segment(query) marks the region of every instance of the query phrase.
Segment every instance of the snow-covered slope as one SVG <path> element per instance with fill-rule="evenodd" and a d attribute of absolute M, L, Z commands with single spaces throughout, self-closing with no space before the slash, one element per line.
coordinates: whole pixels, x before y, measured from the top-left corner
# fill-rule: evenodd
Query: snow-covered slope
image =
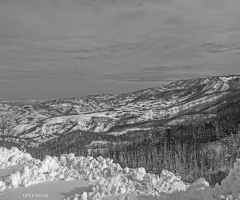
<path fill-rule="evenodd" d="M 47 141 L 66 133 L 77 130 L 81 130 L 95 132 L 103 132 L 115 135 L 128 133 L 133 130 L 137 130 L 145 128 L 150 129 L 153 128 L 148 124 L 146 127 L 142 124 L 158 120 L 167 120 L 168 125 L 179 123 L 188 119 L 194 114 L 195 118 L 199 115 L 206 114 L 211 115 L 228 105 L 227 99 L 231 99 L 233 94 L 240 90 L 240 76 L 227 76 L 223 77 L 207 77 L 176 81 L 164 86 L 146 89 L 126 94 L 112 95 L 108 94 L 100 95 L 94 95 L 78 98 L 72 98 L 60 100 L 30 101 L 2 101 L 0 105 L 0 115 L 3 123 L 8 124 L 6 134 L 11 134 L 15 136 L 12 140 L 17 141 L 22 137 L 21 141 L 26 141 L 29 137 L 31 140 L 31 144 L 38 145 L 39 143 Z M 234 97 L 236 101 L 240 99 L 239 95 Z"/>
<path fill-rule="evenodd" d="M 196 180 L 193 184 L 184 183 L 179 176 L 165 170 L 163 170 L 160 176 L 154 174 L 146 173 L 144 168 L 130 169 L 132 168 L 123 168 L 118 164 L 113 163 L 111 159 L 99 157 L 98 158 L 88 157 L 77 157 L 73 154 L 65 154 L 58 157 L 52 157 L 48 156 L 42 161 L 33 158 L 28 154 L 21 152 L 16 147 L 9 150 L 2 148 L 0 150 L 0 156 L 4 161 L 1 166 L 0 174 L 6 168 L 21 163 L 22 167 L 9 174 L 0 177 L 0 192 L 9 188 L 26 187 L 30 185 L 48 181 L 59 180 L 65 181 L 74 180 L 82 181 L 83 180 L 88 180 L 91 182 L 90 191 L 80 191 L 73 195 L 64 199 L 81 200 L 113 199 L 114 196 L 120 199 L 135 199 L 184 200 L 205 200 L 228 199 L 235 200 L 239 199 L 240 193 L 240 160 L 237 160 L 229 175 L 222 181 L 221 186 L 217 184 L 215 188 L 208 187 L 210 186 L 203 178 Z"/>

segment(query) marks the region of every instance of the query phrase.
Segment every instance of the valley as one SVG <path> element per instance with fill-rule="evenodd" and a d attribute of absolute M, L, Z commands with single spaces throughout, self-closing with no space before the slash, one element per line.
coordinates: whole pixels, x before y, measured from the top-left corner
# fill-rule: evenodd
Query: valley
<path fill-rule="evenodd" d="M 108 135 L 118 135 L 130 133 L 137 130 L 149 130 L 153 129 L 153 124 L 159 124 L 159 127 L 166 127 L 187 122 L 193 118 L 196 120 L 215 116 L 217 112 L 229 107 L 232 102 L 239 101 L 240 76 L 224 76 L 222 77 L 212 77 L 198 78 L 173 82 L 167 85 L 142 90 L 130 93 L 115 95 L 106 94 L 98 95 L 92 95 L 84 97 L 55 100 L 10 101 L 2 101 L 0 105 L 0 115 L 5 131 L 11 133 L 11 138 L 8 133 L 4 136 L 9 140 L 32 146 L 36 146 L 56 138 L 73 131 L 87 131 L 97 133 L 105 133 Z M 229 102 L 230 96 L 236 96 Z"/>

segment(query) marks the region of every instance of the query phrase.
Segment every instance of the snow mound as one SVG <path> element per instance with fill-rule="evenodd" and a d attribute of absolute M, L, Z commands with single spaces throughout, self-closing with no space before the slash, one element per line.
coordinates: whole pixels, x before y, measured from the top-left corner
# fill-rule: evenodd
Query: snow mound
<path fill-rule="evenodd" d="M 205 199 L 212 200 L 218 199 L 225 200 L 239 200 L 240 198 L 240 159 L 236 159 L 238 160 L 234 163 L 234 165 L 233 169 L 230 170 L 229 174 L 221 183 L 221 185 L 217 184 L 216 184 L 215 188 L 211 188 L 207 190 L 207 191 L 204 195 Z"/>
<path fill-rule="evenodd" d="M 113 159 L 98 157 L 99 158 L 77 156 L 73 154 L 63 154 L 59 157 L 46 156 L 43 161 L 32 158 L 30 154 L 22 152 L 15 148 L 8 150 L 4 148 L 0 148 L 0 155 L 1 163 L 0 170 L 18 164 L 22 164 L 23 168 L 5 176 L 0 178 L 0 191 L 10 188 L 15 188 L 21 186 L 28 186 L 34 184 L 48 181 L 61 180 L 69 181 L 70 180 L 86 180 L 91 181 L 89 192 L 78 192 L 80 193 L 63 199 L 66 200 L 93 200 L 102 199 L 114 196 L 120 199 L 131 200 L 138 199 L 161 200 L 224 200 L 240 200 L 240 159 L 235 162 L 234 167 L 226 178 L 222 181 L 221 186 L 217 184 L 215 188 L 211 188 L 206 180 L 202 178 L 191 184 L 185 183 L 181 180 L 181 177 L 166 170 L 163 170 L 160 176 L 154 174 L 146 173 L 145 168 L 123 168 L 118 164 L 113 163 Z"/>
<path fill-rule="evenodd" d="M 40 162 L 41 161 L 33 158 L 32 158 L 30 154 L 29 153 L 25 153 L 21 151 L 18 148 L 14 147 L 13 147 L 9 150 L 5 148 L 1 147 L 0 148 L 0 170 L 10 166 L 21 164 L 26 165 L 32 164 Z"/>
<path fill-rule="evenodd" d="M 168 171 L 164 170 L 160 176 L 152 174 L 146 173 L 145 169 L 141 168 L 133 169 L 126 168 L 122 169 L 119 168 L 118 170 L 115 170 L 115 174 L 112 174 L 112 176 L 106 178 L 102 178 L 98 181 L 91 185 L 91 192 L 87 193 L 88 199 L 97 199 L 101 197 L 108 196 L 124 195 L 134 193 L 138 195 L 159 196 L 162 194 L 165 195 L 176 193 L 181 191 L 185 191 L 187 189 L 188 185 L 181 181 L 179 177 Z M 86 193 L 84 193 L 81 199 L 85 199 Z"/>

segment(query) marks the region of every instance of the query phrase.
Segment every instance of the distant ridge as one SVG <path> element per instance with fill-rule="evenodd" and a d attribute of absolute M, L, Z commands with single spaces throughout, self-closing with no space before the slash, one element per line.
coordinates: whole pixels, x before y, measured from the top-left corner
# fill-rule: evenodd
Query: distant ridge
<path fill-rule="evenodd" d="M 57 100 L 2 101 L 0 105 L 0 115 L 3 122 L 8 120 L 9 128 L 9 133 L 15 136 L 14 140 L 25 140 L 22 138 L 31 138 L 31 145 L 37 145 L 72 131 L 86 131 L 116 135 L 127 134 L 137 130 L 141 131 L 153 129 L 153 124 L 158 124 L 162 126 L 168 126 L 194 119 L 199 119 L 205 116 L 213 116 L 219 111 L 240 100 L 240 75 L 223 76 L 203 77 L 174 81 L 169 84 L 152 88 L 149 88 L 133 92 L 115 95 L 110 94 L 90 95 L 84 97 L 74 98 L 68 98 Z"/>

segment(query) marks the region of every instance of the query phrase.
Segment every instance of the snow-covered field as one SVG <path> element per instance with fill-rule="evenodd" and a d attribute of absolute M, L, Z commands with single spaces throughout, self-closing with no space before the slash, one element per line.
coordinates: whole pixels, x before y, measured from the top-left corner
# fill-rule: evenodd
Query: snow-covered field
<path fill-rule="evenodd" d="M 120 164 L 115 164 L 110 158 L 77 157 L 73 154 L 64 154 L 59 157 L 54 157 L 46 156 L 43 161 L 32 158 L 30 154 L 22 152 L 16 148 L 8 150 L 4 148 L 0 148 L 0 158 L 1 162 L 0 169 L 0 199 L 12 200 L 19 199 L 43 199 L 58 200 L 62 199 L 67 200 L 95 200 L 99 199 L 110 200 L 118 199 L 125 200 L 138 200 L 142 199 L 157 200 L 214 200 L 218 199 L 235 200 L 240 199 L 240 160 L 237 160 L 228 177 L 222 181 L 221 186 L 216 184 L 215 188 L 210 188 L 208 183 L 204 179 L 200 179 L 191 184 L 183 182 L 180 177 L 164 169 L 160 176 L 154 174 L 146 173 L 144 168 L 130 169 L 132 168 L 121 168 Z"/>
<path fill-rule="evenodd" d="M 29 199 L 55 200 L 59 200 L 71 195 L 73 195 L 77 192 L 82 193 L 80 192 L 88 191 L 89 185 L 89 181 L 78 181 L 74 180 L 72 181 L 53 181 L 35 184 L 28 187 L 23 187 L 8 189 L 1 192 L 0 193 L 0 199 L 3 200 L 24 200 Z"/>

